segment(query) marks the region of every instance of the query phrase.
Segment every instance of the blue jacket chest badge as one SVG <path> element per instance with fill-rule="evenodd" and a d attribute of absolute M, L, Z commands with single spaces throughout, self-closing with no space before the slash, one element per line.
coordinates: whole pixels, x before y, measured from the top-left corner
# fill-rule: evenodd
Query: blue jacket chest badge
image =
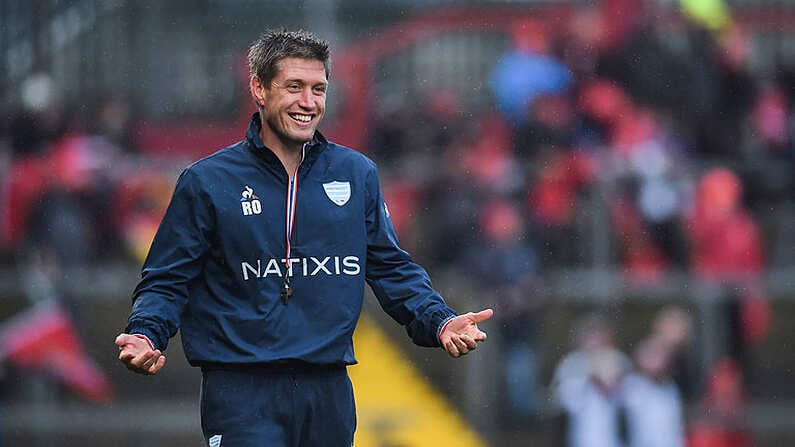
<path fill-rule="evenodd" d="M 323 187 L 328 198 L 334 203 L 339 206 L 343 206 L 349 201 L 351 192 L 350 183 L 348 182 L 332 181 L 334 182 L 324 183 Z"/>

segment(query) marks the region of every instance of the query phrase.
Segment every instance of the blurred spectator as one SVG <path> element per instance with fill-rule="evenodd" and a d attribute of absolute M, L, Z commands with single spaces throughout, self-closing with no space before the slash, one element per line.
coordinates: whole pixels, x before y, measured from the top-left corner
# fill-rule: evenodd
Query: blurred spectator
<path fill-rule="evenodd" d="M 500 115 L 484 115 L 478 118 L 474 138 L 470 141 L 464 143 L 457 148 L 457 154 L 450 154 L 459 158 L 458 163 L 459 168 L 475 185 L 479 189 L 486 193 L 509 194 L 520 191 L 525 181 L 512 149 L 511 132 L 509 125 Z"/>
<path fill-rule="evenodd" d="M 556 150 L 568 150 L 574 146 L 578 123 L 572 102 L 567 94 L 539 94 L 530 106 L 527 119 L 519 123 L 513 138 L 516 154 L 524 159 L 532 160 L 542 151 L 551 149 Z"/>
<path fill-rule="evenodd" d="M 537 282 L 537 256 L 527 237 L 519 207 L 507 200 L 496 197 L 487 202 L 480 215 L 481 237 L 470 249 L 467 255 L 467 263 L 477 279 L 478 289 L 495 300 L 495 315 L 499 317 L 497 331 L 500 342 L 503 398 L 498 400 L 505 403 L 502 421 L 509 426 L 524 426 L 534 421 L 538 408 L 538 329 L 539 318 L 537 314 L 540 304 Z"/>
<path fill-rule="evenodd" d="M 644 9 L 649 7 L 649 2 L 642 0 L 601 0 L 598 4 L 602 18 L 601 20 L 603 29 L 600 44 L 597 48 L 603 52 L 612 50 L 617 46 L 621 45 L 627 39 L 632 37 L 632 33 L 641 25 Z"/>
<path fill-rule="evenodd" d="M 13 218 L 18 222 L 24 222 L 24 234 L 18 229 L 18 237 L 25 251 L 41 251 L 50 253 L 61 267 L 66 270 L 84 267 L 103 256 L 107 259 L 119 253 L 114 240 L 111 209 L 113 188 L 108 167 L 117 149 L 101 139 L 77 132 L 64 135 L 48 147 L 41 157 L 32 162 L 37 175 L 28 177 L 25 171 L 19 176 L 21 183 L 13 183 L 9 193 L 19 206 L 11 208 Z M 27 198 L 26 202 L 20 202 L 19 196 Z"/>
<path fill-rule="evenodd" d="M 717 296 L 705 303 L 709 317 L 716 319 L 717 333 L 704 334 L 717 347 L 713 357 L 729 356 L 742 368 L 742 377 L 746 377 L 752 365 L 748 358 L 748 349 L 751 343 L 757 342 L 765 338 L 771 326 L 772 317 L 762 284 L 762 275 L 766 269 L 765 251 L 760 230 L 754 218 L 742 204 L 743 186 L 738 176 L 727 168 L 715 168 L 706 172 L 700 180 L 692 211 L 687 222 L 691 254 L 691 267 L 696 278 L 713 288 Z M 714 362 L 717 358 L 706 358 L 706 362 Z"/>
<path fill-rule="evenodd" d="M 790 105 L 784 91 L 778 86 L 774 84 L 761 89 L 751 109 L 750 120 L 752 132 L 757 138 L 760 149 L 764 151 L 764 155 L 776 158 L 783 158 L 788 157 L 787 150 L 792 138 L 789 120 L 790 116 Z"/>
<path fill-rule="evenodd" d="M 530 221 L 533 226 L 533 233 L 541 250 L 543 269 L 567 265 L 575 265 L 582 261 L 581 248 L 572 234 L 576 234 L 575 227 L 580 195 L 593 179 L 594 171 L 593 161 L 587 153 L 564 150 L 547 150 L 537 156 L 533 175 L 534 179 L 529 186 L 527 196 Z"/>
<path fill-rule="evenodd" d="M 652 336 L 638 343 L 633 356 L 635 369 L 625 377 L 622 386 L 622 395 L 627 417 L 628 447 L 685 447 L 684 411 L 682 397 L 670 374 L 673 356 L 672 347 L 667 340 Z"/>
<path fill-rule="evenodd" d="M 35 155 L 40 153 L 46 145 L 54 136 L 55 129 L 48 129 L 44 127 L 43 118 L 37 112 L 23 109 L 18 109 L 10 112 L 11 116 L 8 122 L 9 142 L 11 155 L 15 158 L 22 158 L 26 156 Z"/>
<path fill-rule="evenodd" d="M 633 203 L 625 197 L 619 195 L 613 199 L 610 210 L 612 226 L 617 235 L 622 251 L 620 260 L 623 274 L 623 279 L 631 283 L 640 284 L 652 284 L 660 280 L 669 267 L 669 261 L 658 247 L 645 229 L 640 215 Z"/>
<path fill-rule="evenodd" d="M 518 123 L 524 121 L 536 97 L 542 93 L 554 94 L 562 92 L 568 88 L 572 80 L 572 73 L 551 53 L 552 45 L 550 33 L 545 22 L 538 19 L 523 19 L 515 22 L 511 28 L 511 35 L 513 48 L 500 59 L 492 70 L 490 82 L 492 91 L 499 107 L 513 122 Z"/>
<path fill-rule="evenodd" d="M 718 34 L 713 34 L 709 57 L 715 68 L 711 81 L 717 95 L 713 107 L 701 122 L 684 123 L 688 132 L 694 134 L 694 143 L 698 153 L 704 156 L 723 158 L 747 152 L 745 140 L 748 126 L 746 123 L 758 88 L 752 74 L 752 54 L 751 49 L 754 44 L 747 31 L 734 22 Z"/>
<path fill-rule="evenodd" d="M 63 102 L 51 76 L 46 73 L 34 73 L 27 77 L 22 83 L 20 90 L 20 99 L 19 110 L 14 114 L 15 120 L 12 125 L 12 135 L 14 155 L 29 155 L 36 154 L 50 142 L 62 134 L 65 130 L 67 120 Z"/>
<path fill-rule="evenodd" d="M 680 148 L 680 143 L 667 127 L 663 119 L 654 109 L 637 105 L 618 87 L 608 82 L 599 80 L 589 84 L 581 97 L 582 106 L 587 113 L 604 126 L 605 143 L 610 151 L 603 153 L 602 179 L 609 185 L 607 200 L 611 202 L 611 214 L 612 222 L 624 250 L 623 262 L 630 279 L 648 281 L 656 279 L 672 265 L 681 265 L 685 258 L 684 237 L 679 229 L 688 194 L 688 159 Z M 595 104 L 604 99 L 604 104 Z"/>
<path fill-rule="evenodd" d="M 557 402 L 565 411 L 567 419 L 567 447 L 622 447 L 626 442 L 626 422 L 621 400 L 621 389 L 623 380 L 631 368 L 631 363 L 627 357 L 615 347 L 613 339 L 613 329 L 602 316 L 590 315 L 580 325 L 576 332 L 577 344 L 575 349 L 564 357 L 557 366 L 552 381 L 552 392 Z"/>
<path fill-rule="evenodd" d="M 659 311 L 654 318 L 651 336 L 660 341 L 673 352 L 686 350 L 692 338 L 693 323 L 693 319 L 684 308 L 674 305 L 670 305 Z"/>
<path fill-rule="evenodd" d="M 132 132 L 134 127 L 132 112 L 130 103 L 123 98 L 115 94 L 107 94 L 99 97 L 89 125 L 89 132 L 93 135 L 100 137 L 106 140 L 111 144 L 127 151 L 131 151 L 135 149 L 133 142 Z"/>
<path fill-rule="evenodd" d="M 617 23 L 627 24 L 628 22 L 625 11 L 616 11 L 615 20 L 610 21 L 607 14 L 601 6 L 607 6 L 603 0 L 602 4 L 589 7 L 582 7 L 574 9 L 570 18 L 562 25 L 564 28 L 557 37 L 559 41 L 561 59 L 565 66 L 571 70 L 575 89 L 578 84 L 594 76 L 599 56 L 611 43 L 611 39 L 618 36 Z"/>
<path fill-rule="evenodd" d="M 742 373 L 736 362 L 730 359 L 725 359 L 716 363 L 710 374 L 706 391 L 699 405 L 698 411 L 692 423 L 688 435 L 688 447 L 749 447 L 754 445 L 752 436 L 747 426 L 745 411 L 745 393 L 743 385 Z"/>
<path fill-rule="evenodd" d="M 3 208 L 2 217 L 2 237 L 3 247 L 10 252 L 14 251 L 23 237 L 32 205 L 40 198 L 46 184 L 47 174 L 42 157 L 25 155 L 11 160 L 3 178 L 3 197 L 1 203 Z"/>
<path fill-rule="evenodd" d="M 677 305 L 669 305 L 660 310 L 655 316 L 650 337 L 662 343 L 670 353 L 670 362 L 669 373 L 685 399 L 692 398 L 695 390 L 695 382 L 697 378 L 693 363 L 690 358 L 693 352 L 691 348 L 694 327 L 693 318 L 686 309 Z"/>

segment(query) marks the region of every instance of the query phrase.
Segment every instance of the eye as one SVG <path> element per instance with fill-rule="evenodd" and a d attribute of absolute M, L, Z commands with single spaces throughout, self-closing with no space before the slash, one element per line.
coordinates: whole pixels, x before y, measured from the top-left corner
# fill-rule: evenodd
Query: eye
<path fill-rule="evenodd" d="M 318 85 L 313 88 L 314 93 L 317 95 L 325 95 L 327 91 L 327 86 L 325 85 Z"/>
<path fill-rule="evenodd" d="M 286 90 L 291 93 L 298 93 L 302 90 L 301 85 L 300 85 L 296 83 L 291 83 L 286 86 Z"/>

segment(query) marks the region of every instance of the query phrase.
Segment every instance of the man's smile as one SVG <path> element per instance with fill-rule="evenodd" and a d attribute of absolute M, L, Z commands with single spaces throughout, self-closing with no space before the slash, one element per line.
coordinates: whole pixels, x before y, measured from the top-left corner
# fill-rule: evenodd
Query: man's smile
<path fill-rule="evenodd" d="M 297 113 L 293 112 L 294 113 L 288 113 L 288 117 L 289 116 L 293 119 L 300 122 L 301 123 L 308 123 L 313 119 L 314 115 L 310 114 Z"/>

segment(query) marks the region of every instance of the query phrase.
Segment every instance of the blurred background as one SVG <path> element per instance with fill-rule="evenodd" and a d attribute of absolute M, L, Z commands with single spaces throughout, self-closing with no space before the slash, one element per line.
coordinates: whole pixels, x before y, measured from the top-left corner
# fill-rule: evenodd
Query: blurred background
<path fill-rule="evenodd" d="M 384 192 L 403 246 L 426 268 L 451 305 L 462 311 L 494 307 L 496 316 L 482 326 L 490 340 L 470 356 L 456 361 L 434 350 L 415 347 L 368 295 L 366 302 L 367 333 L 357 333 L 357 348 L 383 335 L 420 382 L 473 432 L 473 446 L 559 446 L 589 431 L 582 422 L 609 414 L 602 424 L 627 441 L 644 416 L 681 411 L 684 425 L 657 423 L 672 440 L 686 438 L 689 447 L 795 446 L 795 306 L 795 3 L 788 0 L 608 0 L 572 1 L 317 0 L 81 1 L 7 0 L 0 5 L 0 302 L 0 446 L 201 445 L 197 404 L 200 373 L 186 365 L 178 343 L 170 344 L 168 366 L 156 377 L 136 377 L 119 364 L 113 339 L 124 327 L 139 269 L 179 172 L 190 162 L 242 138 L 253 108 L 247 88 L 246 48 L 265 27 L 307 28 L 331 42 L 333 63 L 327 116 L 320 129 L 328 138 L 358 149 L 379 163 Z M 399 421 L 413 410 L 395 405 L 380 418 L 368 418 L 368 405 L 392 405 L 376 386 L 375 395 L 359 396 L 359 446 L 443 446 L 451 439 L 406 440 Z M 351 368 L 357 393 L 368 393 L 363 367 L 380 359 L 359 357 L 363 364 Z"/>

